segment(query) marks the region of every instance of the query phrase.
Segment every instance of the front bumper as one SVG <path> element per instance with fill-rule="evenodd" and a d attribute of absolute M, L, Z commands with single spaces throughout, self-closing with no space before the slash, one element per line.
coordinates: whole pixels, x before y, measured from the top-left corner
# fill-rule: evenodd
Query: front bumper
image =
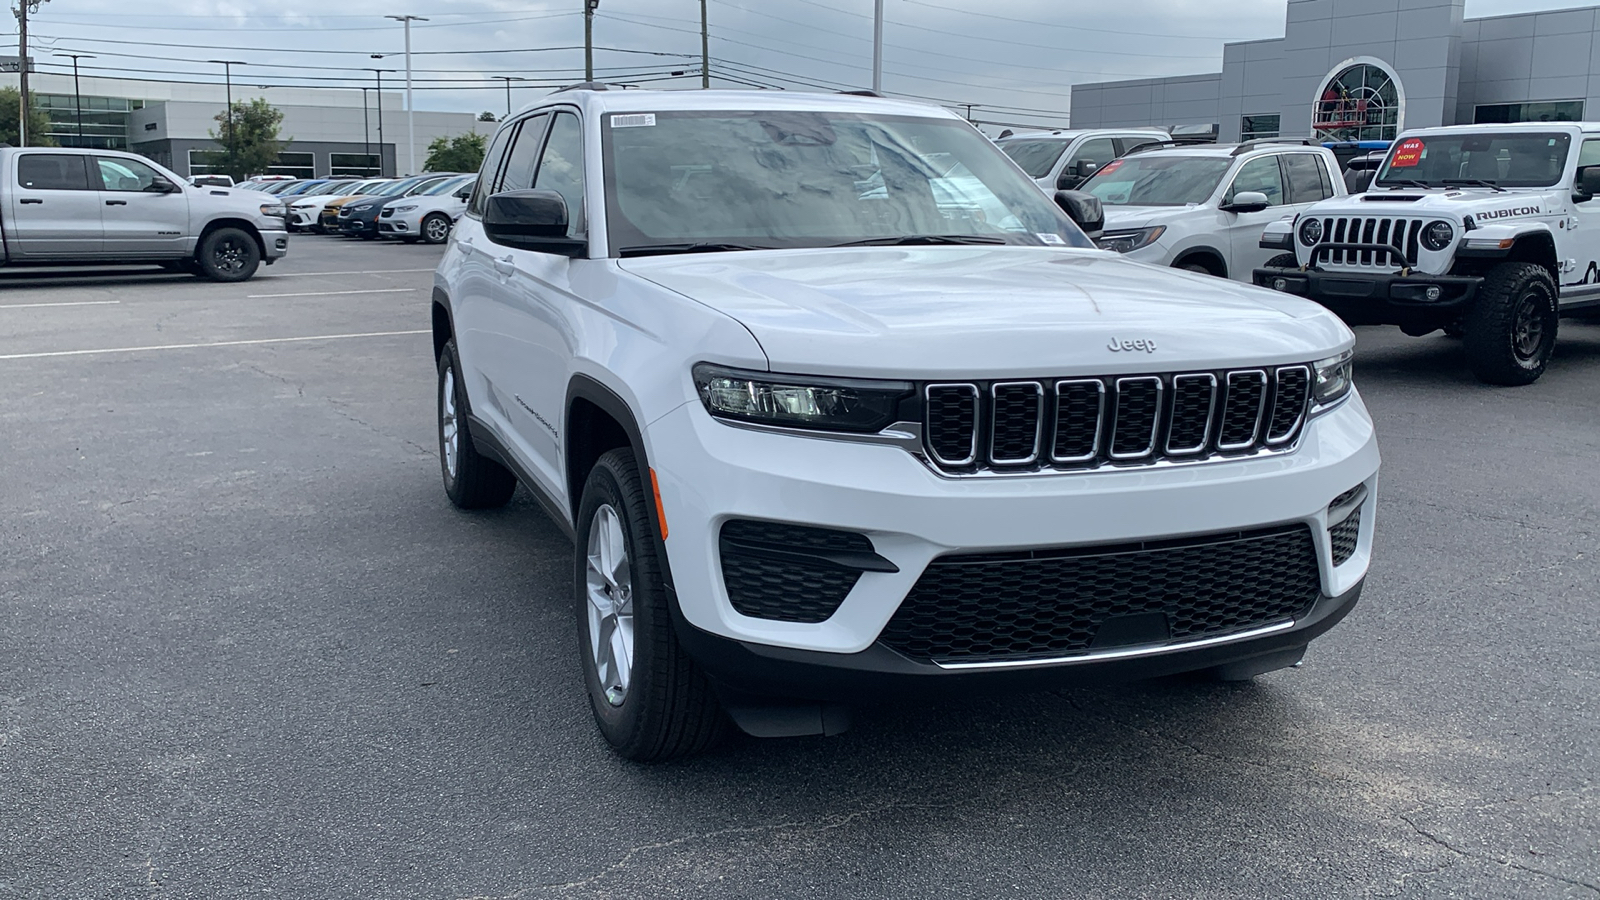
<path fill-rule="evenodd" d="M 317 225 L 318 211 L 315 207 L 304 210 L 289 209 L 287 222 L 291 226 L 297 228 L 311 228 Z"/>
<path fill-rule="evenodd" d="M 377 217 L 350 216 L 338 218 L 338 229 L 343 234 L 351 235 L 374 234 L 380 233 L 377 224 Z"/>
<path fill-rule="evenodd" d="M 377 224 L 380 234 L 403 236 L 417 236 L 420 232 L 420 216 L 397 214 L 389 217 L 379 217 Z"/>
<path fill-rule="evenodd" d="M 270 262 L 285 257 L 288 251 L 288 232 L 284 230 L 260 230 L 263 247 L 263 253 L 264 259 Z"/>
<path fill-rule="evenodd" d="M 1422 320 L 1451 320 L 1460 316 L 1471 303 L 1484 279 L 1476 276 L 1431 275 L 1414 272 L 1406 275 L 1390 272 L 1347 272 L 1297 268 L 1261 268 L 1253 270 L 1252 281 L 1258 286 L 1306 297 L 1330 309 L 1351 324 L 1392 324 L 1405 325 Z M 1437 288 L 1438 299 L 1428 300 L 1429 288 Z"/>
<path fill-rule="evenodd" d="M 680 610 L 691 644 L 697 634 L 776 652 L 779 648 L 814 653 L 808 663 L 846 666 L 872 648 L 931 560 L 951 554 L 1107 545 L 1179 538 L 1302 523 L 1311 527 L 1323 598 L 1343 598 L 1359 586 L 1369 563 L 1376 503 L 1362 504 L 1360 537 L 1349 559 L 1335 566 L 1326 510 L 1335 497 L 1361 483 L 1375 499 L 1379 456 L 1370 418 L 1357 394 L 1346 402 L 1308 424 L 1294 452 L 1237 460 L 1018 477 L 949 477 L 937 474 L 900 447 L 831 440 L 733 427 L 712 419 L 698 403 L 687 404 L 652 423 L 646 432 L 670 535 L 664 542 Z M 830 618 L 818 623 L 785 622 L 742 615 L 733 606 L 724 583 L 718 540 L 725 521 L 736 518 L 770 520 L 863 533 L 897 571 L 865 571 Z M 1314 621 L 1299 621 L 1288 634 L 1309 638 Z M 1221 649 L 1203 647 L 1206 660 Z"/>

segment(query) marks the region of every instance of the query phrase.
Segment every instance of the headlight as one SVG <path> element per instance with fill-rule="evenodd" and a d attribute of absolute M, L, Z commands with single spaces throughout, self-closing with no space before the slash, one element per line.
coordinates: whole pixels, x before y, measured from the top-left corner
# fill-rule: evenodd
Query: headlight
<path fill-rule="evenodd" d="M 1322 240 L 1323 232 L 1323 226 L 1320 219 L 1312 218 L 1306 218 L 1301 223 L 1299 229 L 1300 241 L 1307 246 L 1314 246 Z"/>
<path fill-rule="evenodd" d="M 287 211 L 282 204 L 261 204 L 259 208 L 262 215 L 271 217 L 282 218 L 286 217 Z"/>
<path fill-rule="evenodd" d="M 1314 362 L 1315 382 L 1313 388 L 1314 405 L 1320 407 L 1330 405 L 1338 401 L 1348 394 L 1353 384 L 1353 350 L 1348 350 L 1340 355 Z"/>
<path fill-rule="evenodd" d="M 407 213 L 415 211 L 419 208 L 419 204 L 411 204 L 402 206 L 394 207 L 394 211 L 397 213 Z"/>
<path fill-rule="evenodd" d="M 1422 233 L 1422 244 L 1431 251 L 1440 251 L 1446 249 L 1450 244 L 1453 238 L 1453 229 L 1450 223 L 1442 220 L 1428 224 Z"/>
<path fill-rule="evenodd" d="M 1098 248 L 1123 253 L 1131 252 L 1148 246 L 1156 241 L 1165 232 L 1165 225 L 1138 229 L 1103 233 L 1096 241 Z"/>
<path fill-rule="evenodd" d="M 316 203 L 312 202 L 302 202 L 293 204 L 291 208 L 296 209 L 307 209 L 316 206 Z"/>
<path fill-rule="evenodd" d="M 825 378 L 739 371 L 701 363 L 692 369 L 696 388 L 705 407 L 714 417 L 787 428 L 864 433 L 873 433 L 898 420 L 899 402 L 915 395 L 912 384 L 904 382 Z"/>

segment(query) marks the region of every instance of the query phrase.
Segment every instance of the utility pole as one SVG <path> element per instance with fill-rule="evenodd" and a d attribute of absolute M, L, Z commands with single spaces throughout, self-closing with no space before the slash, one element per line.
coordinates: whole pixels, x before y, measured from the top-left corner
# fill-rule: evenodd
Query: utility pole
<path fill-rule="evenodd" d="M 874 27 L 873 65 L 872 76 L 872 90 L 876 93 L 882 93 L 882 67 L 883 45 L 884 10 L 883 0 L 875 0 Z"/>
<path fill-rule="evenodd" d="M 69 57 L 73 58 L 75 108 L 76 112 L 76 128 L 79 147 L 86 146 L 84 140 L 80 85 L 79 80 L 79 58 L 98 58 L 89 54 L 67 53 L 53 53 L 52 56 Z"/>
<path fill-rule="evenodd" d="M 385 17 L 403 22 L 405 34 L 406 83 L 406 103 L 408 119 L 408 174 L 416 175 L 414 111 L 412 88 L 412 64 L 410 31 L 412 21 L 429 21 L 426 18 L 412 15 L 390 15 Z"/>
<path fill-rule="evenodd" d="M 235 114 L 232 107 L 231 92 L 231 65 L 237 64 L 242 65 L 247 64 L 243 61 L 229 60 L 207 60 L 211 63 L 224 65 L 227 103 L 226 114 L 227 162 L 228 174 L 233 174 L 235 151 Z"/>
<path fill-rule="evenodd" d="M 363 99 L 364 154 L 363 174 L 369 176 L 373 174 L 371 170 L 371 150 L 368 98 L 367 92 L 370 89 L 362 85 Z"/>
<path fill-rule="evenodd" d="M 700 0 L 701 20 L 702 66 L 702 89 L 710 89 L 710 72 L 707 0 Z"/>
<path fill-rule="evenodd" d="M 514 81 L 525 81 L 525 78 L 513 76 L 492 76 L 493 78 L 505 81 L 506 99 L 506 116 L 508 117 L 512 114 L 511 83 Z"/>
<path fill-rule="evenodd" d="M 594 11 L 598 8 L 600 0 L 584 0 L 585 6 L 584 12 L 585 22 L 585 81 L 593 81 L 593 47 L 592 32 Z"/>
<path fill-rule="evenodd" d="M 379 177 L 386 176 L 383 154 L 384 140 L 383 124 L 381 77 L 384 71 L 393 71 L 380 68 L 368 68 L 376 73 L 377 95 L 377 126 L 379 149 Z M 374 59 L 382 59 L 384 54 L 369 54 Z"/>
<path fill-rule="evenodd" d="M 19 85 L 20 89 L 18 137 L 20 146 L 27 146 L 27 130 L 30 108 L 30 100 L 28 80 L 29 70 L 28 41 L 28 14 L 37 11 L 44 0 L 21 0 L 15 13 L 19 24 Z"/>

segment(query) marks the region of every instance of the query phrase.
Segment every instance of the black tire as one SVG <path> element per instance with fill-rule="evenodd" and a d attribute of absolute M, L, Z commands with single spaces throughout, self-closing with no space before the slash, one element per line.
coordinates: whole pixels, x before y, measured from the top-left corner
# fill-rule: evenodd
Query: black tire
<path fill-rule="evenodd" d="M 441 469 L 446 494 L 455 506 L 464 509 L 484 509 L 502 507 L 511 499 L 517 484 L 515 476 L 500 464 L 478 453 L 467 425 L 469 408 L 458 360 L 455 342 L 452 338 L 444 346 L 438 362 L 437 419 Z"/>
<path fill-rule="evenodd" d="M 418 242 L 419 238 L 415 236 L 405 236 L 398 239 L 405 244 L 414 244 Z"/>
<path fill-rule="evenodd" d="M 616 753 L 635 762 L 659 762 L 701 753 L 726 735 L 729 723 L 706 677 L 677 641 L 649 510 L 653 501 L 630 449 L 615 449 L 602 455 L 587 478 L 579 507 L 575 562 L 576 615 L 580 659 L 592 711 L 599 730 Z M 597 657 L 601 655 L 590 635 L 610 621 L 612 634 L 622 628 L 623 609 L 630 618 L 633 642 L 629 676 L 617 694 L 618 679 L 610 677 L 603 686 Z M 617 525 L 627 560 L 615 569 L 617 583 L 625 572 L 628 583 L 619 587 L 597 575 L 594 587 L 601 602 L 590 603 L 590 558 L 597 530 Z M 617 614 L 609 619 L 600 611 L 601 603 L 611 603 Z M 615 518 L 606 523 L 597 521 L 605 509 Z"/>
<path fill-rule="evenodd" d="M 442 213 L 431 213 L 422 220 L 419 229 L 423 240 L 430 244 L 442 244 L 448 239 L 452 224 L 450 217 Z"/>
<path fill-rule="evenodd" d="M 1442 331 L 1443 335 L 1452 339 L 1460 339 L 1465 337 L 1465 327 L 1462 320 L 1457 320 L 1443 326 Z"/>
<path fill-rule="evenodd" d="M 1481 382 L 1499 385 L 1524 385 L 1534 382 L 1542 375 L 1553 353 L 1559 321 L 1556 287 L 1547 270 L 1535 264 L 1514 262 L 1500 264 L 1490 271 L 1464 321 L 1465 347 L 1470 368 Z"/>
<path fill-rule="evenodd" d="M 210 232 L 202 240 L 196 255 L 203 276 L 213 281 L 229 283 L 246 281 L 255 274 L 261 263 L 261 248 L 254 236 L 239 228 L 223 227 Z"/>
<path fill-rule="evenodd" d="M 367 241 L 375 240 L 380 236 L 375 233 L 363 232 L 358 235 L 362 240 Z"/>
<path fill-rule="evenodd" d="M 1298 268 L 1299 264 L 1296 256 L 1292 253 L 1282 253 L 1273 257 L 1266 262 L 1264 267 L 1269 268 Z"/>

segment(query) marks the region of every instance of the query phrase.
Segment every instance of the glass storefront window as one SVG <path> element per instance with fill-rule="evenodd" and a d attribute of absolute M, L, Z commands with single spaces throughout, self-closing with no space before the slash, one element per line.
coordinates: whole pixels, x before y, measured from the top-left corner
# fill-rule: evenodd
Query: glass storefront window
<path fill-rule="evenodd" d="M 1269 115 L 1249 115 L 1241 117 L 1241 140 L 1246 141 L 1258 139 L 1279 137 L 1280 131 L 1280 115 L 1276 114 Z"/>
<path fill-rule="evenodd" d="M 1538 102 L 1480 105 L 1475 108 L 1474 124 L 1495 123 L 1582 121 L 1584 112 L 1584 102 L 1580 100 L 1564 101 Z"/>
<path fill-rule="evenodd" d="M 354 154 L 332 153 L 330 157 L 330 173 L 331 177 L 350 176 L 374 176 L 379 174 L 379 158 L 377 154 Z"/>
<path fill-rule="evenodd" d="M 1314 104 L 1314 130 L 1317 141 L 1394 140 L 1399 126 L 1399 90 L 1392 76 L 1382 68 L 1368 64 L 1357 64 L 1344 69 L 1330 81 Z"/>

